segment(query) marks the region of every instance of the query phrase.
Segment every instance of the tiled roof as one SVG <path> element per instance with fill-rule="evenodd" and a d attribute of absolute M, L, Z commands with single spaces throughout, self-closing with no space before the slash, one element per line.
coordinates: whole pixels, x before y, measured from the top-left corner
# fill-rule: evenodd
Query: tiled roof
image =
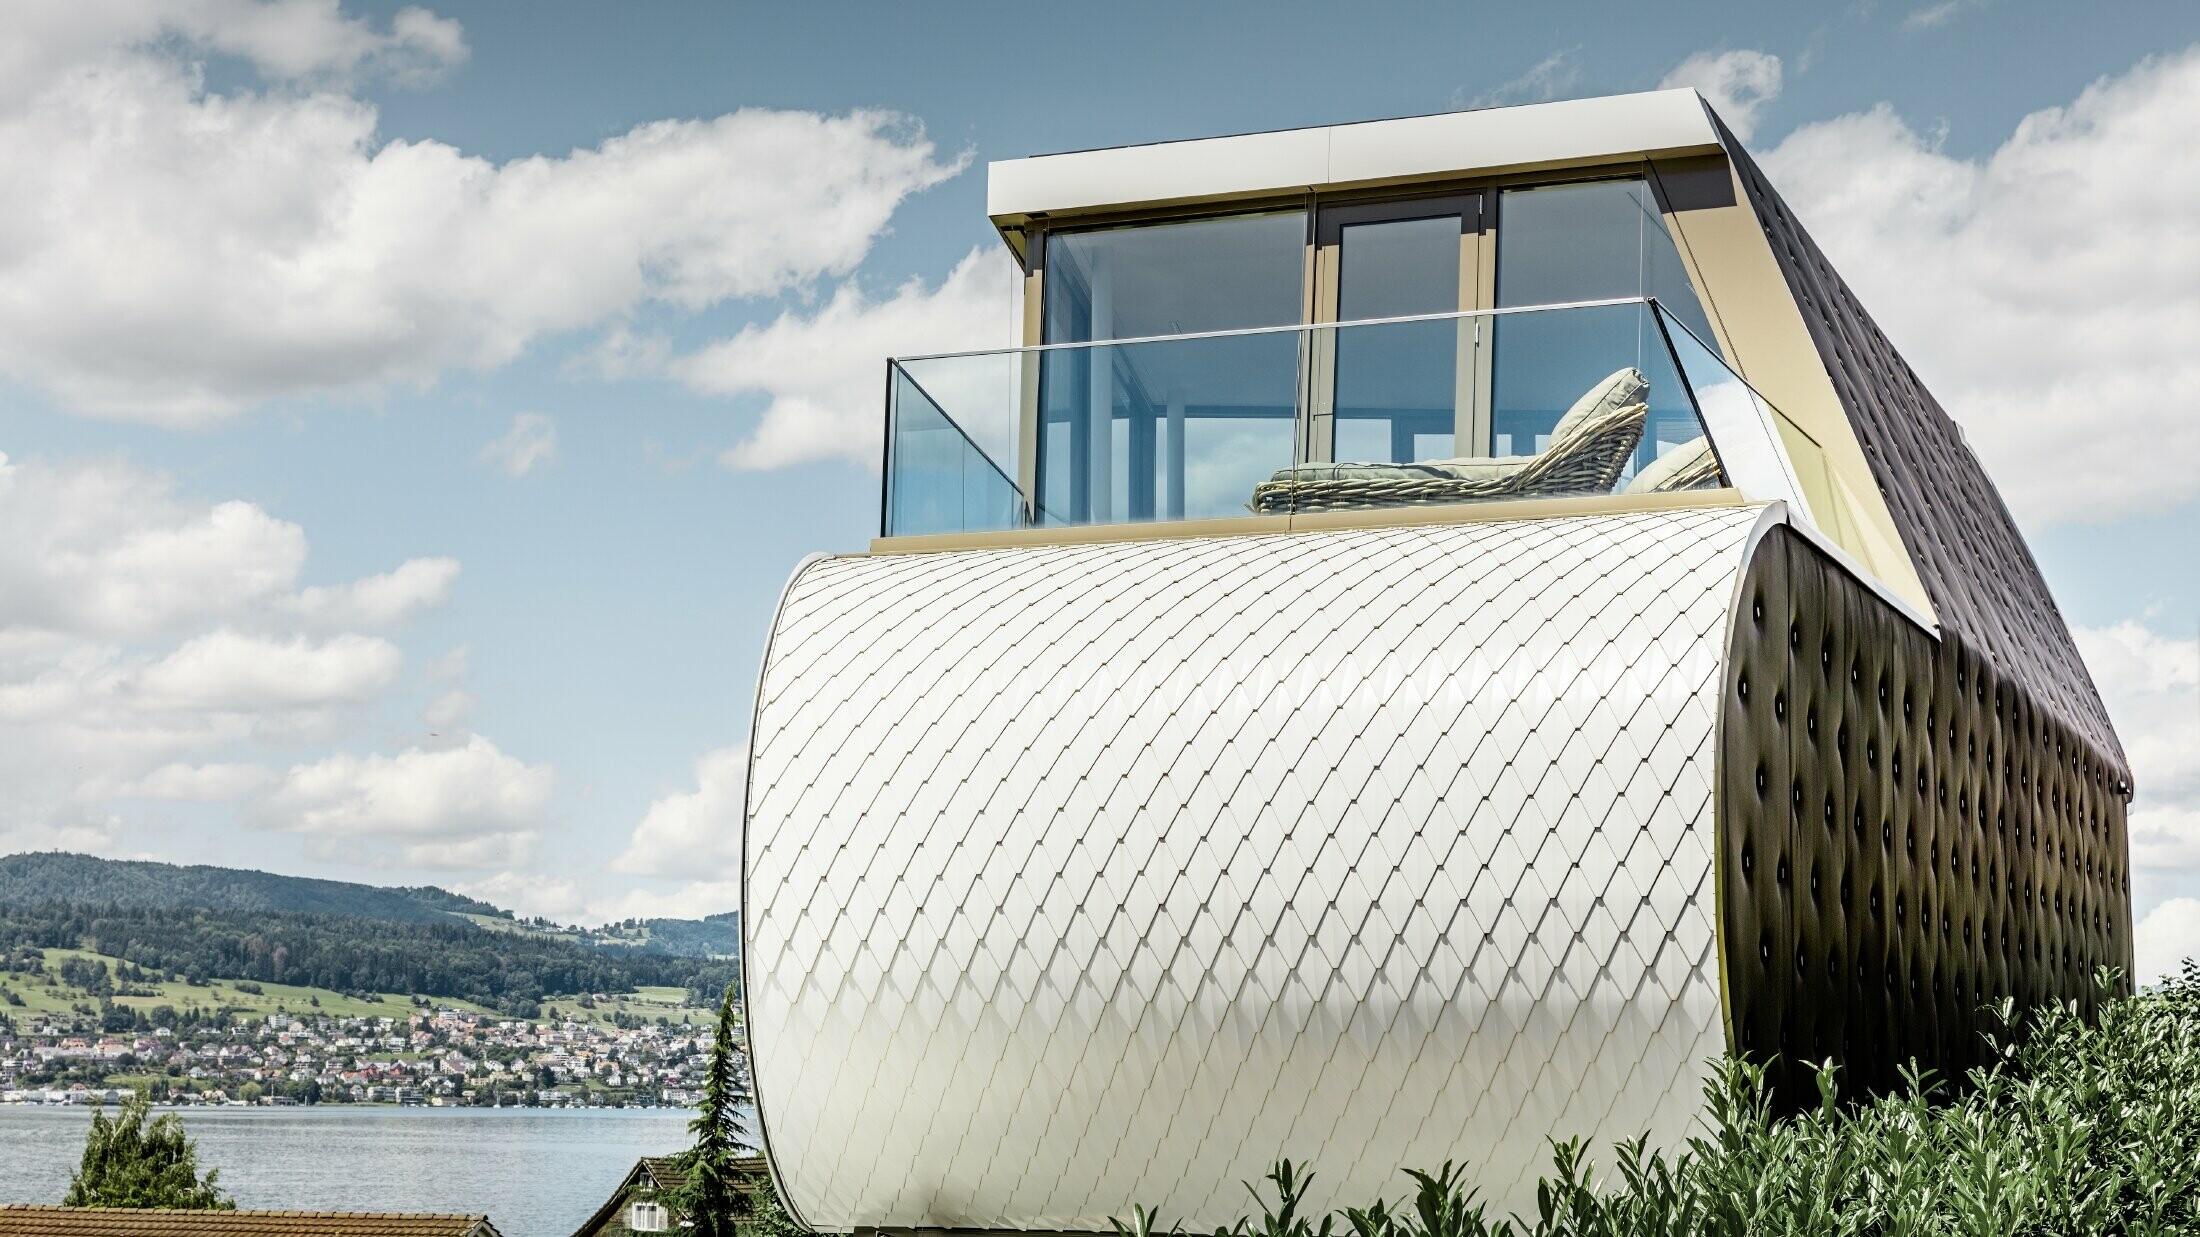
<path fill-rule="evenodd" d="M 689 1173 L 685 1154 L 660 1157 L 643 1157 L 640 1166 L 659 1190 L 672 1190 L 686 1183 Z M 729 1166 L 736 1178 L 766 1179 L 768 1174 L 763 1156 L 734 1157 Z"/>
<path fill-rule="evenodd" d="M 641 1167 L 656 1188 L 663 1190 L 675 1189 L 684 1184 L 689 1174 L 684 1156 L 674 1155 L 659 1157 L 643 1157 Z"/>
<path fill-rule="evenodd" d="M 596 1232 L 625 1199 L 626 1189 L 640 1178 L 646 1178 L 652 1190 L 670 1192 L 685 1184 L 689 1172 L 685 1152 L 667 1156 L 642 1157 L 601 1206 L 576 1232 L 576 1237 Z M 747 1178 L 753 1191 L 756 1183 L 768 1183 L 769 1175 L 763 1156 L 758 1155 L 734 1158 L 730 1164 L 736 1178 Z M 668 1201 L 660 1193 L 658 1201 Z"/>
<path fill-rule="evenodd" d="M 263 1210 L 114 1209 L 12 1204 L 0 1206 L 0 1237 L 500 1237 L 486 1215 Z"/>

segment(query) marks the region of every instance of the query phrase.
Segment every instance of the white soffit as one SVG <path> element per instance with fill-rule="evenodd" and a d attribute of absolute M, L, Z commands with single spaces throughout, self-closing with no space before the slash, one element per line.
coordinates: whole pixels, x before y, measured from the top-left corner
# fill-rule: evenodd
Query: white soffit
<path fill-rule="evenodd" d="M 1717 150 L 1718 139 L 1702 99 L 1692 88 L 1058 154 L 994 162 L 988 168 L 988 213 L 1003 227 L 1041 213 L 1050 215 L 1145 203 L 1229 199 L 1318 187 L 1408 180 L 1507 168 L 1553 167 Z"/>

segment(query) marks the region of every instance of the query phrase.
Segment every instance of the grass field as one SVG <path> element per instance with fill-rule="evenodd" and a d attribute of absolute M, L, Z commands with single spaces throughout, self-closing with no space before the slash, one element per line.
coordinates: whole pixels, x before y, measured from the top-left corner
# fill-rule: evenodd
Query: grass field
<path fill-rule="evenodd" d="M 227 1009 L 251 1018 L 279 1012 L 338 1017 L 408 1017 L 416 1008 L 407 994 L 383 993 L 375 1001 L 318 988 L 265 982 L 260 993 L 242 991 L 233 980 L 214 980 L 201 987 L 178 981 L 148 985 L 157 995 L 114 998 L 119 1005 L 146 1010 L 165 1004 L 180 1011 Z M 20 995 L 24 1004 L 0 1003 L 0 1012 L 17 1016 L 68 1013 L 76 1006 L 97 1007 L 101 999 L 61 981 L 55 971 L 65 958 L 84 958 L 107 962 L 111 972 L 120 960 L 83 950 L 47 949 L 43 951 L 46 975 L 0 974 L 0 989 Z M 544 1002 L 544 1020 L 554 1020 L 569 1012 L 585 1020 L 609 1022 L 611 1012 L 620 1011 L 653 1019 L 662 1015 L 680 1022 L 692 1015 L 698 1022 L 707 1011 L 682 1008 L 687 993 L 680 988 L 647 988 L 602 1002 L 595 1011 L 579 1009 L 571 998 Z M 453 998 L 430 997 L 430 1006 L 495 1014 L 485 1007 Z"/>
<path fill-rule="evenodd" d="M 675 1024 L 704 1025 L 714 1018 L 715 1012 L 687 1005 L 688 994 L 685 989 L 674 987 L 644 987 L 634 992 L 615 996 L 606 1001 L 597 1001 L 594 1009 L 582 1009 L 575 999 L 563 998 L 544 1002 L 545 1018 L 573 1017 L 577 1020 L 610 1023 L 617 1012 L 653 1021 L 660 1016 Z"/>

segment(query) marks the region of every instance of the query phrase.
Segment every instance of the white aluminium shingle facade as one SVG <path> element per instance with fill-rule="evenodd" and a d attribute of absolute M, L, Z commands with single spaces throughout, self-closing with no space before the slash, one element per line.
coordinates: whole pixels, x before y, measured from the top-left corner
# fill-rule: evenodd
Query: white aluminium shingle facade
<path fill-rule="evenodd" d="M 750 902 L 776 908 L 749 929 L 749 1015 L 756 1081 L 788 1197 L 813 1225 L 1100 1230 L 1133 1199 L 1205 1228 L 1241 1213 L 1233 1184 L 1287 1154 L 1315 1161 L 1324 1199 L 1372 1199 L 1396 1186 L 1399 1166 L 1471 1159 L 1493 1188 L 1532 1182 L 1550 1134 L 1616 1128 L 1683 1134 L 1708 1060 L 1722 1050 L 1711 826 L 1716 698 L 1729 607 L 1760 508 L 813 561 L 787 591 L 760 691 L 748 824 Z"/>

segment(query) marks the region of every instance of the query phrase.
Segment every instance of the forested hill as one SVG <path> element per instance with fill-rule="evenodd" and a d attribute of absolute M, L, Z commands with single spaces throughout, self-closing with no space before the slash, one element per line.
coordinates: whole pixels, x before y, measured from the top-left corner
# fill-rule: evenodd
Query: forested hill
<path fill-rule="evenodd" d="M 684 987 L 697 1002 L 713 1001 L 735 977 L 735 963 L 640 951 L 592 948 L 564 938 L 488 930 L 457 919 L 434 925 L 282 911 L 241 911 L 183 907 L 122 907 L 48 902 L 0 908 L 0 965 L 50 949 L 84 950 L 128 963 L 127 981 L 140 974 L 197 984 L 216 979 L 299 985 L 351 993 L 389 993 L 456 998 L 531 1018 L 545 996 L 626 992 L 647 987 Z"/>
<path fill-rule="evenodd" d="M 234 911 L 279 911 L 355 917 L 405 923 L 454 923 L 469 915 L 509 918 L 508 911 L 433 886 L 390 888 L 229 868 L 113 860 L 56 851 L 0 856 L 0 908 L 55 903 L 138 908 L 199 908 Z"/>
<path fill-rule="evenodd" d="M 645 951 L 656 951 L 695 957 L 730 958 L 739 954 L 739 928 L 738 911 L 705 916 L 704 920 L 646 919 L 611 925 L 584 935 L 584 939 L 607 945 L 625 945 Z"/>

